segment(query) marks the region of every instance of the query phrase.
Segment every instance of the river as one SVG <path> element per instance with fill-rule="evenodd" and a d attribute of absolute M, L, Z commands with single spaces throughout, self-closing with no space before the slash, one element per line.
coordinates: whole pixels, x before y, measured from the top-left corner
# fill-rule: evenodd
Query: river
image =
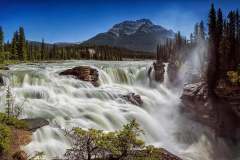
<path fill-rule="evenodd" d="M 90 128 L 95 128 L 108 131 L 116 130 L 133 118 L 140 124 L 145 133 L 142 137 L 147 144 L 152 144 L 156 146 L 162 147 L 186 160 L 215 160 L 217 154 L 218 160 L 226 160 L 229 153 L 229 148 L 222 139 L 215 140 L 213 134 L 206 128 L 186 118 L 180 111 L 181 102 L 179 98 L 181 94 L 181 89 L 170 89 L 166 87 L 166 81 L 162 84 L 154 84 L 154 87 L 150 87 L 150 83 L 147 76 L 148 69 L 153 61 L 126 61 L 122 62 L 104 61 L 66 61 L 59 63 L 19 64 L 10 66 L 10 70 L 6 74 L 9 78 L 5 79 L 6 83 L 11 85 L 12 91 L 14 95 L 16 103 L 21 103 L 25 100 L 24 107 L 24 111 L 20 118 L 32 118 L 41 117 L 47 119 L 51 124 L 39 129 L 33 134 L 32 142 L 23 148 L 28 154 L 33 155 L 37 152 L 44 152 L 48 160 L 61 155 L 70 147 L 68 139 L 64 135 L 60 127 L 64 129 L 69 129 L 73 127 Z M 97 69 L 99 74 L 100 87 L 94 87 L 90 83 L 59 75 L 61 71 L 80 65 L 89 65 Z M 140 95 L 144 104 L 140 107 L 132 104 L 120 98 L 119 95 L 124 95 L 130 93 L 134 93 Z M 0 107 L 1 111 L 4 111 L 4 98 L 5 90 L 0 91 L 1 96 Z"/>

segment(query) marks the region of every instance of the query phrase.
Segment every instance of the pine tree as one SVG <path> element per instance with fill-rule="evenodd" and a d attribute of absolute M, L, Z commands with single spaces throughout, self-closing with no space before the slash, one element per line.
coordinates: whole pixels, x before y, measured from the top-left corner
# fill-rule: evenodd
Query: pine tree
<path fill-rule="evenodd" d="M 29 41 L 26 40 L 25 45 L 25 53 L 26 57 L 25 55 L 25 60 L 30 60 L 30 50 L 28 49 L 30 49 L 29 45 Z"/>
<path fill-rule="evenodd" d="M 21 27 L 19 29 L 19 34 L 17 46 L 19 47 L 17 47 L 18 49 L 18 56 L 19 60 L 23 61 L 26 60 L 26 53 L 25 42 L 26 44 L 25 40 L 25 36 L 24 29 L 25 28 Z"/>
<path fill-rule="evenodd" d="M 236 22 L 235 13 L 233 11 L 230 11 L 229 15 L 228 13 L 228 21 L 229 33 L 228 33 L 230 44 L 230 67 L 231 69 L 235 69 L 237 64 L 236 58 L 237 56 L 235 52 L 235 43 L 236 27 Z"/>
<path fill-rule="evenodd" d="M 216 16 L 216 12 L 213 4 L 212 3 L 211 8 L 209 14 L 208 24 L 209 36 L 209 61 L 207 75 L 207 81 L 209 89 L 209 90 L 208 94 L 211 96 L 215 95 L 214 91 L 217 79 L 216 66 L 217 53 L 216 46 L 216 28 L 217 24 L 216 23 L 217 21 Z"/>
<path fill-rule="evenodd" d="M 199 35 L 201 40 L 205 40 L 205 32 L 204 23 L 202 20 L 199 25 Z"/>
<path fill-rule="evenodd" d="M 11 46 L 9 42 L 9 39 L 6 44 L 4 46 L 4 51 L 9 52 L 10 54 L 11 50 Z"/>
<path fill-rule="evenodd" d="M 5 59 L 4 50 L 4 36 L 3 31 L 1 25 L 0 27 L 0 63 L 3 63 Z"/>
<path fill-rule="evenodd" d="M 18 58 L 18 49 L 17 48 L 18 44 L 17 46 L 18 40 L 18 32 L 15 32 L 13 38 L 12 37 L 11 48 L 11 59 L 17 60 Z"/>
<path fill-rule="evenodd" d="M 219 55 L 220 67 L 219 65 L 221 76 L 222 77 L 226 76 L 226 72 L 229 70 L 228 65 L 229 61 L 230 49 L 230 42 L 228 37 L 229 29 L 226 21 L 224 21 L 223 26 L 223 30 L 221 42 L 220 41 Z"/>
<path fill-rule="evenodd" d="M 45 58 L 45 44 L 44 39 L 42 39 L 41 48 L 41 60 L 44 60 Z"/>
<path fill-rule="evenodd" d="M 199 34 L 199 25 L 197 22 L 194 27 L 194 38 L 195 42 L 199 42 L 200 37 Z"/>
<path fill-rule="evenodd" d="M 236 12 L 236 53 L 237 53 L 239 53 L 240 51 L 240 17 L 238 9 Z M 237 57 L 236 57 L 238 64 L 240 61 L 240 55 L 238 54 L 237 55 Z"/>
<path fill-rule="evenodd" d="M 215 45 L 212 47 L 216 48 L 213 50 L 215 50 L 216 62 L 215 66 L 216 70 L 216 77 L 218 80 L 221 76 L 221 68 L 220 70 L 222 63 L 221 65 L 220 58 L 221 60 L 220 48 L 220 44 L 222 40 L 223 30 L 223 18 L 221 9 L 219 8 L 217 12 L 216 27 L 215 31 L 216 33 L 215 42 L 213 44 Z"/>
<path fill-rule="evenodd" d="M 0 53 L 3 52 L 4 52 L 4 35 L 1 25 L 0 27 Z"/>
<path fill-rule="evenodd" d="M 240 41 L 240 17 L 238 9 L 236 12 L 236 40 L 239 41 Z"/>
<path fill-rule="evenodd" d="M 216 33 L 217 37 L 217 42 L 218 44 L 220 40 L 221 40 L 223 32 L 223 18 L 221 9 L 219 7 L 217 14 L 217 35 Z"/>
<path fill-rule="evenodd" d="M 8 117 L 9 118 L 12 114 L 12 109 L 13 111 L 12 106 L 12 101 L 13 101 L 12 97 L 13 99 L 11 91 L 9 85 L 6 91 L 6 107 L 7 105 L 6 109 L 6 113 Z"/>

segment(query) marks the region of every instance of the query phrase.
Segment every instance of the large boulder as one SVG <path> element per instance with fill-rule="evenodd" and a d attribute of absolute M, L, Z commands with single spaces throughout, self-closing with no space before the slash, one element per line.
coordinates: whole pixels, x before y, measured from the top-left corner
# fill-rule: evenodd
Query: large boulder
<path fill-rule="evenodd" d="M 208 126 L 214 130 L 217 135 L 223 137 L 227 138 L 234 139 L 238 137 L 237 133 L 239 126 L 240 119 L 237 116 L 234 112 L 231 105 L 231 99 L 227 100 L 220 97 L 220 94 L 216 94 L 216 98 L 215 96 L 209 97 L 208 94 L 208 87 L 206 83 L 204 82 L 197 82 L 199 83 L 189 84 L 185 86 L 181 97 L 183 104 L 183 110 L 188 112 L 189 113 L 191 118 L 200 122 Z"/>
<path fill-rule="evenodd" d="M 89 66 L 81 66 L 77 67 L 70 69 L 64 71 L 59 74 L 60 75 L 68 75 L 72 76 L 77 79 L 84 81 L 91 82 L 95 87 L 99 86 L 98 80 L 99 78 L 98 71 L 95 69 Z"/>
<path fill-rule="evenodd" d="M 126 95 L 121 95 L 120 97 L 125 100 L 135 105 L 140 106 L 144 103 L 143 102 L 140 96 L 141 95 L 138 95 L 134 93 L 129 93 Z"/>
<path fill-rule="evenodd" d="M 42 118 L 35 118 L 31 119 L 22 119 L 26 122 L 27 126 L 27 130 L 30 131 L 34 132 L 35 131 L 40 128 L 44 126 L 49 125 L 49 122 L 46 120 Z"/>

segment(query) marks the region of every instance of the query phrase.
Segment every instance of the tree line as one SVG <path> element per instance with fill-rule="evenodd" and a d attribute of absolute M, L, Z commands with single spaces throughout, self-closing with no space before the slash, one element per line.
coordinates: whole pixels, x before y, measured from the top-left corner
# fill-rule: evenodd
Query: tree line
<path fill-rule="evenodd" d="M 209 60 L 208 73 L 207 71 L 208 77 L 208 84 L 213 94 L 217 84 L 219 80 L 223 79 L 223 80 L 227 78 L 228 71 L 235 71 L 236 73 L 240 71 L 240 44 L 240 16 L 238 10 L 234 11 L 230 11 L 226 17 L 224 17 L 220 7 L 217 11 L 212 3 L 209 15 L 208 30 L 209 40 L 208 38 L 209 50 Z"/>
<path fill-rule="evenodd" d="M 23 27 L 19 27 L 18 31 L 14 32 L 11 42 L 6 42 L 5 44 L 4 37 L 4 33 L 2 27 L 0 27 L 0 63 L 3 63 L 4 59 L 6 61 L 12 60 L 17 61 L 39 61 L 54 60 L 85 59 L 108 60 L 121 60 L 124 58 L 129 58 L 133 59 L 137 58 L 142 59 L 154 58 L 153 54 L 139 51 L 134 51 L 123 48 L 109 46 L 105 45 L 99 46 L 92 45 L 92 46 L 88 45 L 74 44 L 53 44 L 45 43 L 43 38 L 41 42 L 37 42 L 26 40 L 24 28 Z"/>
<path fill-rule="evenodd" d="M 158 46 L 157 51 L 157 59 L 164 61 L 176 66 L 175 68 L 180 67 L 182 62 L 183 64 L 191 54 L 194 49 L 200 44 L 204 44 L 207 48 L 203 62 L 208 64 L 205 76 L 207 80 L 209 88 L 213 91 L 217 84 L 219 80 L 227 80 L 230 76 L 233 82 L 237 82 L 240 83 L 240 78 L 238 78 L 240 75 L 240 16 L 238 10 L 234 10 L 229 12 L 225 18 L 220 8 L 216 10 L 212 3 L 209 13 L 208 18 L 208 24 L 205 28 L 203 21 L 195 25 L 194 31 L 190 36 L 189 40 L 182 36 L 180 32 L 176 33 L 175 38 L 167 40 L 166 42 Z M 204 32 L 208 29 L 208 33 Z"/>
<path fill-rule="evenodd" d="M 206 36 L 204 23 L 202 20 L 200 23 L 196 23 L 194 28 L 194 32 L 190 34 L 190 38 L 188 40 L 186 37 L 182 36 L 181 32 L 179 30 L 175 35 L 175 37 L 171 39 L 167 39 L 164 43 L 158 45 L 157 48 L 157 59 L 164 62 L 175 63 L 180 63 L 184 62 L 191 53 L 192 50 L 200 43 L 204 43 L 206 40 Z"/>

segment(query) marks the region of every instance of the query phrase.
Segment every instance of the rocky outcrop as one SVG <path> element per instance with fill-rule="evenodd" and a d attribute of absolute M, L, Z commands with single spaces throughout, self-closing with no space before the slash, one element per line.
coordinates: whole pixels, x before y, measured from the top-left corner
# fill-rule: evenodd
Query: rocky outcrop
<path fill-rule="evenodd" d="M 9 67 L 5 66 L 0 66 L 0 70 L 9 70 Z"/>
<path fill-rule="evenodd" d="M 13 159 L 14 160 L 27 160 L 28 159 L 28 155 L 23 151 L 20 151 L 16 152 L 15 155 L 14 153 L 12 157 Z"/>
<path fill-rule="evenodd" d="M 158 82 L 162 83 L 164 80 L 164 76 L 165 68 L 164 70 L 165 65 L 161 62 L 156 62 L 152 65 L 154 66 L 155 76 L 155 80 Z"/>
<path fill-rule="evenodd" d="M 140 96 L 141 95 L 137 95 L 134 93 L 130 93 L 126 95 L 121 95 L 120 97 L 125 100 L 135 105 L 140 106 L 144 103 L 143 102 Z"/>
<path fill-rule="evenodd" d="M 229 102 L 229 104 L 238 117 L 240 118 L 240 86 L 238 85 L 232 85 L 226 81 L 222 80 L 219 80 L 216 88 L 215 91 L 219 98 L 223 99 L 224 101 Z"/>
<path fill-rule="evenodd" d="M 164 160 L 182 160 L 180 158 L 173 154 L 162 148 L 161 149 L 160 157 L 162 157 L 159 159 Z"/>
<path fill-rule="evenodd" d="M 181 98 L 184 105 L 184 107 L 183 109 L 190 112 L 195 114 L 194 117 L 196 119 L 208 124 L 209 125 L 213 126 L 216 120 L 214 119 L 216 118 L 211 103 L 210 99 L 208 97 L 208 91 L 207 84 L 204 82 L 197 82 L 199 83 L 189 84 L 184 86 L 184 89 Z"/>
<path fill-rule="evenodd" d="M 153 148 L 155 149 L 145 150 L 139 150 L 135 151 L 134 155 L 136 155 L 135 158 L 138 159 L 138 158 L 141 159 L 151 159 L 168 160 L 180 160 L 182 159 L 177 156 L 169 152 L 163 148 Z"/>
<path fill-rule="evenodd" d="M 173 85 L 177 85 L 178 79 L 178 71 L 179 69 L 175 63 L 169 63 L 167 69 L 168 78 L 169 82 Z"/>
<path fill-rule="evenodd" d="M 235 112 L 232 105 L 231 105 L 233 97 L 231 95 L 231 99 L 225 99 L 223 95 L 220 91 L 216 92 L 216 96 L 210 97 L 208 95 L 208 87 L 206 83 L 204 82 L 199 82 L 197 83 L 185 85 L 181 98 L 184 105 L 183 110 L 189 112 L 187 113 L 191 113 L 191 118 L 200 122 L 208 126 L 214 130 L 217 135 L 223 137 L 233 139 L 238 138 L 237 131 L 240 126 L 239 125 L 240 119 L 236 113 Z"/>
<path fill-rule="evenodd" d="M 27 126 L 27 130 L 30 131 L 34 132 L 35 131 L 40 128 L 44 126 L 49 125 L 49 122 L 46 120 L 42 118 L 35 118 L 33 119 L 23 119 Z"/>
<path fill-rule="evenodd" d="M 4 81 L 2 75 L 0 73 L 0 86 L 3 86 L 4 85 Z"/>
<path fill-rule="evenodd" d="M 68 75 L 72 76 L 77 79 L 84 81 L 91 82 L 95 87 L 99 86 L 98 80 L 99 78 L 98 71 L 95 69 L 89 66 L 81 66 L 77 67 L 70 69 L 64 71 L 59 74 L 60 75 Z"/>

